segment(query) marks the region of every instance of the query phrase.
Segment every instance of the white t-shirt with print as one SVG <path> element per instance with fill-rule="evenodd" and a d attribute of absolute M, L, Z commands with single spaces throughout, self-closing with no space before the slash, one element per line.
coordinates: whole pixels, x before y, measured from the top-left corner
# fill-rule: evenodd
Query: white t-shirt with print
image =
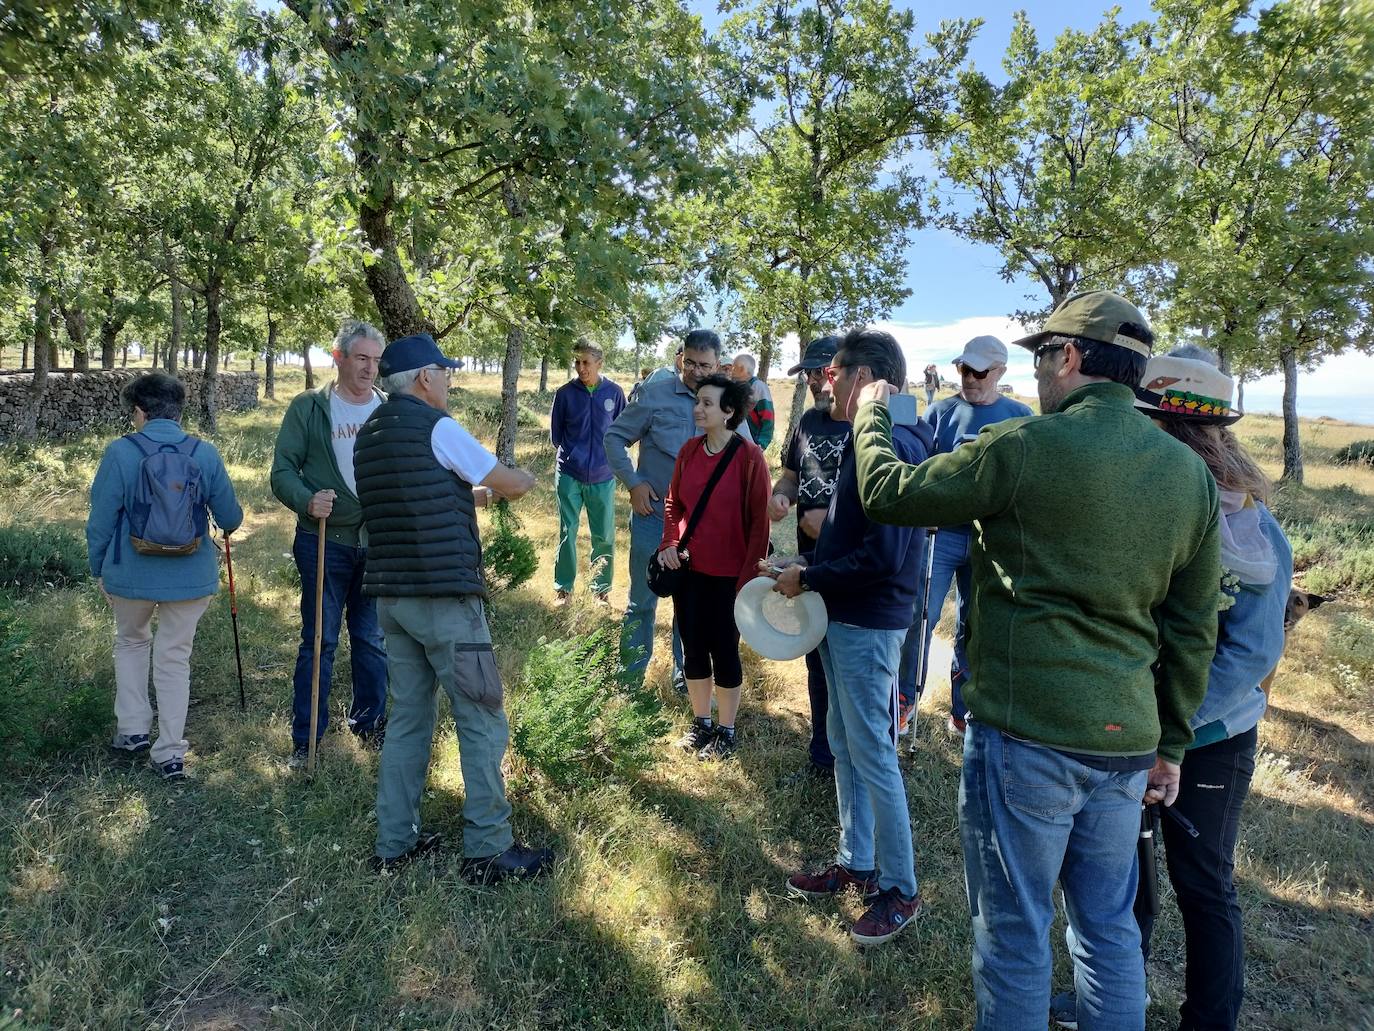
<path fill-rule="evenodd" d="M 354 466 L 354 447 L 357 435 L 363 424 L 373 411 L 381 404 L 381 400 L 374 392 L 367 402 L 359 403 L 350 402 L 341 397 L 336 390 L 330 390 L 332 444 L 338 467 L 344 483 L 350 492 L 356 495 L 357 490 Z"/>
<path fill-rule="evenodd" d="M 434 426 L 431 437 L 431 445 L 434 456 L 441 466 L 453 472 L 472 485 L 477 485 L 491 473 L 498 463 L 497 458 L 481 444 L 452 417 L 440 419 Z"/>

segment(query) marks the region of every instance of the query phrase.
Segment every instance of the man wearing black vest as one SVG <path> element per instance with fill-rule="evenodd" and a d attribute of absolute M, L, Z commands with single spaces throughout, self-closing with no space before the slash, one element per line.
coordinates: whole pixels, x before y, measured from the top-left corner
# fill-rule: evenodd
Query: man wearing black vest
<path fill-rule="evenodd" d="M 378 598 L 378 613 L 387 644 L 392 710 L 382 754 L 376 811 L 379 827 L 373 867 L 388 871 L 440 845 L 439 833 L 420 833 L 420 801 L 427 773 L 436 716 L 436 683 L 442 685 L 450 700 L 458 738 L 465 791 L 462 875 L 474 884 L 537 876 L 553 862 L 550 850 L 524 848 L 513 840 L 501 769 L 509 732 L 483 601 L 486 594 L 475 507 L 495 496 L 515 500 L 535 484 L 531 473 L 504 466 L 449 415 L 447 407 L 451 371 L 462 363 L 446 358 L 428 333 L 394 340 L 381 355 L 380 384 L 390 397 L 366 422 L 356 439 L 354 462 L 369 550 L 363 590 Z"/>

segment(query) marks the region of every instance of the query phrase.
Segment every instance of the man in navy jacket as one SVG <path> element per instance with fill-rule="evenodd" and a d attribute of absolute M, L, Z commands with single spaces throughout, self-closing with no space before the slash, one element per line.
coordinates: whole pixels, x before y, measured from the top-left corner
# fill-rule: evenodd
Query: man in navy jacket
<path fill-rule="evenodd" d="M 557 450 L 556 491 L 560 524 L 559 542 L 554 574 L 557 604 L 568 603 L 577 573 L 576 543 L 582 507 L 586 507 L 591 541 L 591 589 L 599 604 L 608 605 L 613 572 L 614 526 L 614 480 L 602 440 L 607 429 L 626 407 L 624 391 L 613 381 L 601 375 L 603 351 L 584 341 L 574 351 L 575 378 L 556 390 L 550 418 L 550 439 Z"/>
<path fill-rule="evenodd" d="M 796 558 L 778 572 L 776 590 L 790 597 L 810 589 L 822 594 L 830 624 L 820 650 L 829 692 L 827 733 L 833 757 L 841 838 L 834 863 L 819 873 L 799 872 L 788 878 L 789 893 L 806 898 L 828 897 L 852 886 L 863 894 L 870 907 L 851 929 L 851 937 L 866 946 L 886 942 L 908 926 L 920 911 L 911 825 L 897 752 L 897 675 L 902 643 L 913 616 L 924 530 L 869 522 L 860 502 L 852 440 L 845 446 L 834 490 L 811 562 Z M 844 337 L 827 373 L 833 403 L 831 417 L 850 422 L 861 387 L 876 380 L 905 384 L 905 361 L 894 337 L 876 330 L 855 330 Z M 927 425 L 894 427 L 894 445 L 909 464 L 927 459 L 934 437 Z"/>

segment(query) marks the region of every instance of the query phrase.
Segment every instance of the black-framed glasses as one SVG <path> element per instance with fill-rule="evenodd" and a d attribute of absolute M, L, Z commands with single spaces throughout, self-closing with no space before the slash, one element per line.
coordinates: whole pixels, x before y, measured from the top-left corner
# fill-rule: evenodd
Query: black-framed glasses
<path fill-rule="evenodd" d="M 683 358 L 683 364 L 684 370 L 691 369 L 701 373 L 709 373 L 718 368 L 718 363 L 708 362 L 699 362 L 689 359 Z"/>
<path fill-rule="evenodd" d="M 1062 343 L 1049 343 L 1036 346 L 1033 351 L 1033 368 L 1037 370 L 1046 356 L 1056 351 L 1061 350 L 1068 345 Z"/>

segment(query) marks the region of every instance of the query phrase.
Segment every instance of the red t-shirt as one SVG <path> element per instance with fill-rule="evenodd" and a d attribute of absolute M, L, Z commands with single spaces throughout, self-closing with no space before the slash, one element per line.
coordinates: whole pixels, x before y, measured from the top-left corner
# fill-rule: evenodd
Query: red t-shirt
<path fill-rule="evenodd" d="M 769 470 L 762 450 L 755 444 L 741 439 L 739 448 L 713 493 L 687 547 L 692 569 L 706 575 L 735 577 L 737 590 L 757 574 L 757 562 L 766 556 L 769 531 L 767 508 L 770 485 Z M 665 502 L 664 530 L 660 548 L 678 543 L 711 475 L 726 453 L 711 455 L 705 449 L 705 435 L 690 439 L 679 452 Z"/>

